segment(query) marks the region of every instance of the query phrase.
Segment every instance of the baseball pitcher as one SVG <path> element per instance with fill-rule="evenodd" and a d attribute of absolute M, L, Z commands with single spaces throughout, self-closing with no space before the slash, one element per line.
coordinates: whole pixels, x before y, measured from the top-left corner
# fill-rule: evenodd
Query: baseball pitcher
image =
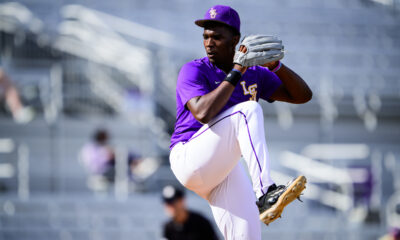
<path fill-rule="evenodd" d="M 299 176 L 286 185 L 276 185 L 270 176 L 270 161 L 265 137 L 263 111 L 257 101 L 261 99 L 271 102 L 280 101 L 298 104 L 308 102 L 312 96 L 312 92 L 302 78 L 280 61 L 284 55 L 282 41 L 275 37 L 263 35 L 251 35 L 244 38 L 240 44 L 239 49 L 235 51 L 240 39 L 240 19 L 238 13 L 229 6 L 217 5 L 208 10 L 203 18 L 194 22 L 203 29 L 203 42 L 207 56 L 187 63 L 181 68 L 177 82 L 176 95 L 177 111 L 175 129 L 171 139 L 170 163 L 172 171 L 182 184 L 209 202 L 217 225 L 226 239 L 234 239 L 257 240 L 261 239 L 260 218 L 266 225 L 280 217 L 285 206 L 300 196 L 305 187 L 306 181 L 305 176 Z M 245 160 L 251 177 L 251 183 L 239 161 L 242 156 Z"/>

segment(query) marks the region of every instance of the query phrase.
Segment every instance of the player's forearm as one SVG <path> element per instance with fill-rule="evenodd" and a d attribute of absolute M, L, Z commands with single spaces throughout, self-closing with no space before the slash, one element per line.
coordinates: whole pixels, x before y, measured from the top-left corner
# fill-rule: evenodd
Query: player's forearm
<path fill-rule="evenodd" d="M 217 115 L 226 104 L 231 96 L 235 88 L 233 85 L 226 81 L 223 81 L 216 89 L 209 93 L 199 97 L 192 99 L 188 101 L 187 105 L 189 109 L 195 118 L 195 119 L 204 124 L 208 123 L 212 119 Z"/>
<path fill-rule="evenodd" d="M 227 103 L 233 92 L 235 87 L 242 75 L 246 72 L 247 68 L 237 64 L 234 64 L 234 70 L 242 73 L 235 76 L 234 71 L 228 74 L 224 81 L 214 90 L 211 92 L 202 96 L 194 98 L 188 101 L 187 105 L 189 109 L 195 118 L 200 122 L 204 124 L 207 123 L 216 116 Z"/>
<path fill-rule="evenodd" d="M 305 103 L 312 99 L 312 92 L 311 90 L 305 81 L 298 75 L 288 67 L 283 64 L 282 63 L 282 67 L 276 72 L 275 72 L 282 82 L 288 94 L 291 103 L 298 103 L 296 104 Z"/>

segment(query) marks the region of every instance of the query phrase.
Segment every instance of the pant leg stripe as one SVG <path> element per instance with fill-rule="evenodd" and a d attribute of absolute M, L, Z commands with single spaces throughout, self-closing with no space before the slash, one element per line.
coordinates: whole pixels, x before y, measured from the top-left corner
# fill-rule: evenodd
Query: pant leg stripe
<path fill-rule="evenodd" d="M 262 171 L 261 165 L 258 158 L 257 154 L 254 147 L 252 139 L 250 133 L 248 125 L 247 118 L 245 114 L 243 112 L 239 111 L 244 117 L 248 133 L 249 138 L 253 151 L 253 152 L 255 156 L 259 167 L 260 173 L 259 179 L 261 187 L 261 190 L 262 194 L 265 194 L 263 189 L 263 185 L 261 177 Z"/>

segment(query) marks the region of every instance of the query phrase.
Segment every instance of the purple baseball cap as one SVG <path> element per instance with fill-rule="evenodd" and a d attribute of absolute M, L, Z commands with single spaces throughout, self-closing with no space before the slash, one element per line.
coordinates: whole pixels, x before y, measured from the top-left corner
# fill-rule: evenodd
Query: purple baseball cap
<path fill-rule="evenodd" d="M 220 5 L 216 5 L 212 7 L 205 13 L 204 19 L 200 19 L 195 21 L 195 24 L 201 27 L 204 27 L 205 23 L 211 21 L 215 22 L 219 22 L 229 26 L 236 30 L 239 34 L 240 32 L 240 21 L 239 14 L 232 8 L 228 6 Z"/>

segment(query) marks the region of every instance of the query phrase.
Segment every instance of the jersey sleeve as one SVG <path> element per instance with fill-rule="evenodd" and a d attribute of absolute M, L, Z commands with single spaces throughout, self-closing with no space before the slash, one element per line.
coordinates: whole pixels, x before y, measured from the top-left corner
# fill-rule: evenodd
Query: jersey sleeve
<path fill-rule="evenodd" d="M 265 68 L 261 67 L 259 69 L 259 76 L 261 88 L 260 97 L 261 98 L 269 102 L 274 102 L 274 100 L 271 100 L 270 97 L 278 88 L 282 83 L 278 76 L 274 73 Z"/>
<path fill-rule="evenodd" d="M 177 85 L 177 95 L 180 99 L 184 107 L 188 101 L 194 97 L 201 96 L 206 94 L 210 92 L 209 85 L 206 78 L 204 74 L 201 70 L 200 66 L 199 66 L 193 62 L 189 62 L 182 67 L 178 76 Z"/>

